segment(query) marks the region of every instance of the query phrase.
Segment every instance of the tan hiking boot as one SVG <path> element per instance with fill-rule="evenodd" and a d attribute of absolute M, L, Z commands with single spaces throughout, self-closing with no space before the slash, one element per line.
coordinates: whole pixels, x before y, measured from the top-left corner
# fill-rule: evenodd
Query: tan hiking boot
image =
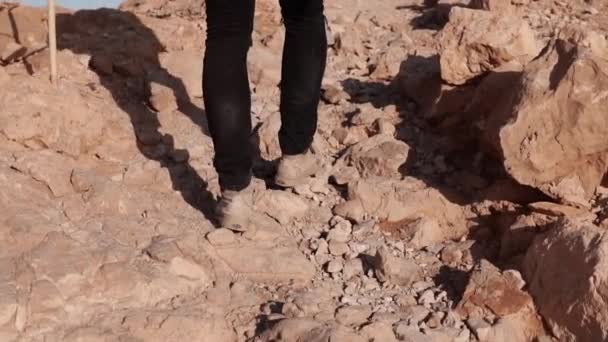
<path fill-rule="evenodd" d="M 253 182 L 248 187 L 240 191 L 224 190 L 222 193 L 221 198 L 216 208 L 217 214 L 221 227 L 232 230 L 242 232 L 251 229 L 252 224 L 251 219 L 254 212 L 254 189 Z"/>
<path fill-rule="evenodd" d="M 306 153 L 298 155 L 289 156 L 285 156 L 280 160 L 275 180 L 275 184 L 285 187 L 293 187 L 301 184 L 305 182 L 307 178 L 315 174 L 320 168 L 320 162 L 311 151 L 307 151 Z"/>

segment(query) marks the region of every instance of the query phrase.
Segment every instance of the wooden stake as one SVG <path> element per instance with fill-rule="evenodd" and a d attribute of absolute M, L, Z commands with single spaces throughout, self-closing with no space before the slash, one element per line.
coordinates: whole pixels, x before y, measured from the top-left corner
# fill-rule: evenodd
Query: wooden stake
<path fill-rule="evenodd" d="M 56 85 L 57 83 L 57 56 L 56 33 L 56 25 L 55 4 L 55 0 L 48 0 L 48 26 L 49 38 L 50 60 L 50 72 L 51 82 Z"/>

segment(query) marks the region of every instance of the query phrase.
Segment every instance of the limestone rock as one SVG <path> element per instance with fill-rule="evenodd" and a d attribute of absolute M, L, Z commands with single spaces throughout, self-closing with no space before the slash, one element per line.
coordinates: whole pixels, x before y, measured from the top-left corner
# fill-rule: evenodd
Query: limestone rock
<path fill-rule="evenodd" d="M 408 145 L 387 135 L 377 135 L 351 147 L 345 156 L 347 163 L 357 168 L 362 177 L 377 176 L 383 176 L 387 177 L 399 175 L 400 168 L 407 160 L 410 149 Z"/>
<path fill-rule="evenodd" d="M 268 190 L 263 192 L 259 199 L 255 203 L 257 209 L 275 219 L 282 224 L 286 224 L 295 218 L 299 218 L 305 215 L 309 207 L 309 203 L 301 197 L 285 191 Z"/>
<path fill-rule="evenodd" d="M 229 245 L 237 242 L 233 232 L 230 230 L 223 228 L 217 229 L 207 234 L 206 238 L 212 245 L 217 246 Z"/>
<path fill-rule="evenodd" d="M 156 111 L 161 112 L 172 111 L 178 108 L 177 100 L 171 88 L 155 82 L 151 83 L 151 94 L 149 100 L 150 104 Z"/>
<path fill-rule="evenodd" d="M 542 332 L 542 324 L 536 313 L 532 297 L 522 290 L 518 282 L 511 276 L 506 277 L 494 266 L 487 261 L 483 260 L 473 270 L 468 284 L 461 301 L 458 305 L 458 312 L 464 317 L 482 318 L 491 314 L 501 319 L 498 324 L 490 328 L 489 336 L 501 335 L 502 337 L 490 337 L 482 339 L 488 341 L 504 341 L 511 334 L 514 341 L 520 341 L 524 342 L 531 341 Z"/>
<path fill-rule="evenodd" d="M 215 246 L 215 250 L 220 259 L 223 260 L 234 273 L 243 277 L 253 280 L 275 282 L 279 282 L 292 280 L 305 282 L 311 280 L 315 273 L 314 266 L 301 254 L 297 252 L 297 247 L 292 243 L 278 239 L 277 241 L 263 242 L 248 242 L 243 240 L 238 244 L 223 246 Z"/>
<path fill-rule="evenodd" d="M 496 108 L 488 122 L 485 135 L 487 141 L 498 143 L 497 149 L 504 160 L 505 169 L 517 182 L 537 188 L 553 198 L 562 202 L 587 207 L 587 201 L 599 184 L 608 166 L 607 146 L 604 137 L 603 128 L 608 126 L 606 117 L 601 114 L 608 103 L 608 97 L 602 95 L 608 85 L 608 61 L 591 53 L 588 49 L 558 40 L 543 55 L 526 67 L 522 76 L 510 94 L 504 95 L 510 99 Z"/>
<path fill-rule="evenodd" d="M 410 222 L 422 217 L 436 221 L 442 229 L 443 239 L 457 239 L 467 232 L 467 221 L 465 213 L 461 207 L 453 203 L 437 190 L 426 186 L 423 182 L 408 177 L 400 181 L 395 181 L 379 178 L 373 178 L 351 182 L 348 186 L 348 201 L 338 205 L 334 208 L 334 212 L 339 215 L 353 220 L 357 222 L 363 222 L 366 215 L 371 215 L 383 221 L 396 222 L 404 221 Z"/>
<path fill-rule="evenodd" d="M 591 224 L 581 224 L 564 220 L 554 228 L 535 240 L 526 255 L 523 274 L 528 284 L 528 290 L 534 298 L 537 307 L 553 333 L 561 341 L 600 341 L 608 338 L 608 312 L 604 304 L 607 300 L 605 288 L 608 282 L 607 267 L 608 243 L 604 230 Z"/>
<path fill-rule="evenodd" d="M 202 87 L 201 78 L 203 71 L 203 59 L 199 51 L 174 51 L 167 53 L 160 54 L 160 63 L 172 77 L 172 88 L 178 90 L 175 94 L 184 100 L 193 100 L 202 97 Z M 199 35 L 199 32 L 195 32 L 194 35 Z"/>
<path fill-rule="evenodd" d="M 434 220 L 422 217 L 409 224 L 405 234 L 409 245 L 414 248 L 419 249 L 443 242 L 445 240 L 445 236 L 439 224 Z"/>
<path fill-rule="evenodd" d="M 75 92 L 70 96 L 61 95 L 64 92 L 56 92 L 44 87 L 37 86 L 35 78 L 19 78 L 19 82 L 10 82 L 15 85 L 0 94 L 0 121 L 0 132 L 9 139 L 34 149 L 48 148 L 65 153 L 74 157 L 100 146 L 104 131 L 105 121 L 115 113 L 114 109 L 110 109 L 98 99 L 94 97 L 84 97 L 77 90 L 74 85 L 65 85 Z M 104 115 L 98 115 L 91 107 L 105 110 Z"/>
<path fill-rule="evenodd" d="M 415 262 L 405 259 L 393 256 L 387 248 L 380 248 L 375 257 L 374 264 L 375 272 L 378 279 L 382 282 L 387 282 L 401 286 L 410 286 L 413 282 L 421 280 L 422 275 L 420 267 Z"/>
<path fill-rule="evenodd" d="M 375 322 L 361 328 L 360 334 L 364 336 L 369 340 L 372 341 L 395 342 L 398 341 L 396 337 L 390 324 L 382 322 Z"/>
<path fill-rule="evenodd" d="M 14 163 L 13 167 L 23 172 L 28 174 L 35 179 L 46 184 L 56 197 L 60 197 L 73 192 L 72 186 L 70 183 L 70 176 L 75 163 L 72 159 L 56 153 L 48 151 L 30 152 L 21 154 Z"/>
<path fill-rule="evenodd" d="M 542 48 L 528 24 L 518 17 L 506 15 L 498 12 L 491 12 L 455 7 L 451 9 L 449 21 L 441 33 L 439 40 L 441 50 L 440 54 L 441 74 L 443 80 L 449 84 L 461 85 L 476 77 L 484 74 L 509 61 L 517 60 L 524 64 L 536 57 Z"/>
<path fill-rule="evenodd" d="M 364 342 L 366 340 L 351 330 L 342 326 L 329 324 L 305 318 L 295 318 L 293 319 L 283 319 L 261 335 L 257 340 L 261 342 L 287 342 L 296 341 L 319 342 L 327 342 L 331 341 L 342 342 Z"/>
<path fill-rule="evenodd" d="M 391 44 L 381 53 L 377 61 L 373 71 L 370 76 L 376 79 L 385 79 L 390 80 L 398 74 L 399 70 L 399 63 L 400 63 L 404 53 L 404 48 L 398 44 Z"/>
<path fill-rule="evenodd" d="M 411 342 L 417 342 L 428 341 L 427 337 L 423 334 L 417 326 L 413 325 L 409 325 L 405 322 L 401 322 L 395 326 L 395 333 L 397 337 L 400 341 Z"/>
<path fill-rule="evenodd" d="M 224 341 L 229 342 L 233 342 L 237 341 L 237 337 L 234 331 L 225 319 L 208 314 L 195 312 L 191 313 L 187 313 L 169 314 L 161 312 L 142 312 L 129 313 L 123 320 L 122 325 L 128 328 L 129 334 L 133 340 L 141 340 L 157 342 L 173 340 L 183 340 L 207 342 Z M 150 326 L 150 322 L 162 322 L 162 324 L 154 324 Z"/>
<path fill-rule="evenodd" d="M 347 326 L 356 325 L 360 325 L 366 322 L 371 315 L 372 311 L 370 307 L 366 306 L 359 306 L 344 306 L 339 308 L 336 312 L 336 320 L 341 324 Z"/>

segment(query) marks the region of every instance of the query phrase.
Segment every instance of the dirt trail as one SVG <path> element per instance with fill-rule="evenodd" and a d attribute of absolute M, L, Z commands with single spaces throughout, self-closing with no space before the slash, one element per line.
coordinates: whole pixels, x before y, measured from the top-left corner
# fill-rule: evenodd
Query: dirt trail
<path fill-rule="evenodd" d="M 606 106 L 608 102 L 608 3 L 604 1 L 450 0 L 326 1 L 331 45 L 314 151 L 323 159 L 323 170 L 293 191 L 278 190 L 271 182 L 278 156 L 280 55 L 284 36 L 277 0 L 258 0 L 253 45 L 249 57 L 255 131 L 251 138 L 259 153 L 255 163 L 258 230 L 239 234 L 215 227 L 211 214 L 219 192 L 202 100 L 201 80 L 204 45 L 204 0 L 129 0 L 118 10 L 58 11 L 59 87 L 49 85 L 45 11 L 0 1 L 0 271 L 0 341 L 382 341 L 494 341 L 599 341 L 608 339 L 607 270 L 604 260 L 608 189 L 601 185 L 608 166 Z"/>

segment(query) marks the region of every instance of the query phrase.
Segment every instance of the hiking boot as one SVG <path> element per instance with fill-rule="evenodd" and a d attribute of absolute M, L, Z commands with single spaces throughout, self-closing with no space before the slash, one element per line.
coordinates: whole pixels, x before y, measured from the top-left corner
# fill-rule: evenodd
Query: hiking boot
<path fill-rule="evenodd" d="M 297 186 L 305 182 L 308 178 L 316 173 L 320 168 L 320 162 L 311 151 L 307 151 L 306 153 L 295 155 L 284 156 L 280 161 L 275 179 L 275 183 L 280 186 L 288 188 Z"/>
<path fill-rule="evenodd" d="M 221 227 L 235 231 L 244 232 L 251 228 L 251 219 L 254 212 L 254 200 L 253 181 L 248 187 L 240 191 L 226 190 L 222 191 L 221 198 L 216 208 L 218 219 Z"/>

